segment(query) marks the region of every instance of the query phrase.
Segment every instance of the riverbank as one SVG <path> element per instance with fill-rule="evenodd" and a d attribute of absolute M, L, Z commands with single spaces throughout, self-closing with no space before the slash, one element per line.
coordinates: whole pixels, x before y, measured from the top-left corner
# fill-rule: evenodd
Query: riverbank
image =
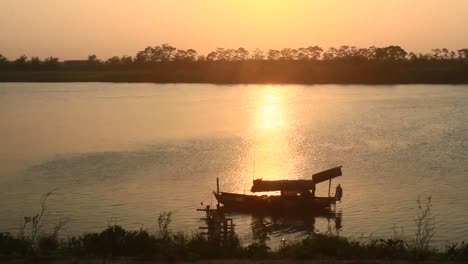
<path fill-rule="evenodd" d="M 257 259 L 273 261 L 286 259 L 303 260 L 359 260 L 363 259 L 374 260 L 402 260 L 413 261 L 417 260 L 434 261 L 468 261 L 468 243 L 447 243 L 445 250 L 437 250 L 424 240 L 427 234 L 422 233 L 420 237 L 413 240 L 406 240 L 400 237 L 359 240 L 353 240 L 331 234 L 313 234 L 302 240 L 286 242 L 277 250 L 272 250 L 265 242 L 269 239 L 265 236 L 256 237 L 255 242 L 244 246 L 236 236 L 228 240 L 211 240 L 200 234 L 171 233 L 163 221 L 161 229 L 157 234 L 152 234 L 144 230 L 134 231 L 128 231 L 119 226 L 110 226 L 104 231 L 97 233 L 90 233 L 77 237 L 70 237 L 64 240 L 58 239 L 57 232 L 39 235 L 35 237 L 22 235 L 15 237 L 7 233 L 0 233 L 0 255 L 4 260 L 17 261 L 45 257 L 51 260 L 55 257 L 62 258 L 105 259 L 117 257 L 128 259 L 144 259 L 158 261 L 176 261 L 217 260 L 246 260 Z"/>
<path fill-rule="evenodd" d="M 159 215 L 157 223 L 158 231 L 153 233 L 143 229 L 135 230 L 127 230 L 118 225 L 109 225 L 105 230 L 61 239 L 59 233 L 66 223 L 60 220 L 48 231 L 41 229 L 44 215 L 47 211 L 47 198 L 55 193 L 51 191 L 41 198 L 42 211 L 34 217 L 24 217 L 24 222 L 17 235 L 6 232 L 0 233 L 0 257 L 7 259 L 15 259 L 24 260 L 28 258 L 49 257 L 72 257 L 90 259 L 96 258 L 105 259 L 117 257 L 155 260 L 160 261 L 191 261 L 212 259 L 217 260 L 223 259 L 230 260 L 282 260 L 286 259 L 303 260 L 359 260 L 363 259 L 374 260 L 395 260 L 464 261 L 468 260 L 468 243 L 463 242 L 459 243 L 447 242 L 443 250 L 437 249 L 430 244 L 436 228 L 430 197 L 425 202 L 418 199 L 418 210 L 415 220 L 417 231 L 411 239 L 394 229 L 394 235 L 390 238 L 349 239 L 331 231 L 324 233 L 312 232 L 303 240 L 282 241 L 279 248 L 272 250 L 268 243 L 268 230 L 256 230 L 253 235 L 253 242 L 246 244 L 241 241 L 233 229 L 229 234 L 221 235 L 212 230 L 206 233 L 195 233 L 171 232 L 170 225 L 172 218 L 172 214 L 166 212 Z"/>
<path fill-rule="evenodd" d="M 261 264 L 283 264 L 298 263 L 298 261 L 289 259 L 277 260 L 268 260 L 264 259 L 260 260 L 248 260 L 242 259 L 222 260 L 224 259 L 216 260 L 181 261 L 161 261 L 147 260 L 123 258 L 112 258 L 108 259 L 96 258 L 70 258 L 63 257 L 59 258 L 22 258 L 0 259 L 1 262 L 8 264 L 36 263 L 75 264 L 101 264 L 105 263 L 114 264 L 138 264 L 161 263 L 189 263 L 194 264 L 198 263 L 219 264 L 236 264 L 240 263 Z M 347 264 L 361 263 L 366 264 L 379 264 L 384 263 L 401 264 L 414 263 L 425 264 L 442 263 L 439 261 L 435 261 L 431 260 L 423 261 L 397 260 L 367 260 L 361 259 L 359 260 L 301 260 L 300 263 L 307 264 L 320 264 L 322 263 Z M 463 263 L 459 261 L 443 261 L 443 263 Z"/>
<path fill-rule="evenodd" d="M 54 56 L 43 59 L 36 57 L 29 58 L 24 55 L 14 60 L 9 60 L 0 54 L 0 82 L 142 82 L 165 83 L 203 83 L 226 84 L 468 84 L 468 49 L 453 51 L 446 49 L 433 49 L 431 54 L 408 52 L 399 46 L 359 48 L 346 45 L 337 48 L 331 47 L 327 50 L 314 46 L 263 51 L 257 49 L 251 53 L 244 48 L 230 49 L 219 48 L 205 55 L 199 54 L 194 49 L 182 50 L 167 44 L 149 46 L 139 51 L 133 56 L 114 56 L 105 61 L 91 54 L 87 59 L 62 61 Z"/>

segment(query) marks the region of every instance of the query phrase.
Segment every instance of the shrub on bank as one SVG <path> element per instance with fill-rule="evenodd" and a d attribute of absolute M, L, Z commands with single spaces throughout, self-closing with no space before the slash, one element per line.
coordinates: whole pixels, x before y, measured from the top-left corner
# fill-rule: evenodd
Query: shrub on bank
<path fill-rule="evenodd" d="M 100 233 L 91 233 L 78 237 L 70 237 L 64 244 L 61 251 L 68 255 L 79 256 L 100 256 L 104 257 L 123 256 L 128 256 L 167 259 L 188 259 L 211 258 L 242 257 L 242 249 L 239 240 L 235 237 L 221 244 L 211 241 L 197 234 L 191 236 L 181 233 L 171 234 L 166 234 L 164 237 L 151 234 L 144 230 L 134 231 L 127 231 L 119 225 L 110 226 Z"/>
<path fill-rule="evenodd" d="M 32 246 L 32 244 L 28 241 L 24 239 L 20 238 L 13 237 L 10 233 L 6 232 L 2 233 L 0 233 L 0 255 L 10 256 L 11 255 L 25 255 L 31 252 Z"/>
<path fill-rule="evenodd" d="M 453 260 L 468 260 L 468 244 L 464 241 L 459 244 L 457 243 L 448 243 L 446 246 L 445 255 L 444 253 L 446 259 Z"/>
<path fill-rule="evenodd" d="M 278 257 L 285 258 L 314 259 L 328 258 L 347 259 L 351 258 L 366 259 L 436 259 L 443 258 L 442 254 L 433 249 L 429 249 L 424 251 L 416 251 L 412 249 L 411 244 L 409 244 L 402 239 L 395 238 L 387 239 L 373 239 L 363 242 L 350 240 L 346 238 L 332 235 L 318 234 L 314 234 L 301 241 L 293 242 L 281 247 L 276 254 Z M 454 247 L 452 255 L 457 255 L 452 259 L 458 259 L 462 256 L 461 247 Z"/>
<path fill-rule="evenodd" d="M 346 257 L 354 257 L 356 252 L 353 248 L 360 248 L 361 244 L 352 242 L 347 239 L 342 237 L 322 234 L 313 234 L 301 241 L 289 243 L 284 246 L 277 252 L 280 257 L 291 258 L 299 258 L 303 259 L 308 258 L 327 258 L 331 257 L 335 258 Z"/>

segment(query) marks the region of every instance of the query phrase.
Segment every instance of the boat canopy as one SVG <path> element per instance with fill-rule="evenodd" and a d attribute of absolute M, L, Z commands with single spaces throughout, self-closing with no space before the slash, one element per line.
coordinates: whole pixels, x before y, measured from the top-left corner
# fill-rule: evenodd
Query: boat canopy
<path fill-rule="evenodd" d="M 312 175 L 312 181 L 316 184 L 329 180 L 330 180 L 337 177 L 342 176 L 341 166 L 337 166 L 339 167 L 332 168 L 318 173 Z"/>
<path fill-rule="evenodd" d="M 277 180 L 271 181 L 259 179 L 253 181 L 253 185 L 250 192 L 258 192 L 281 191 L 292 191 L 301 192 L 305 190 L 313 190 L 316 184 L 329 180 L 342 175 L 341 166 L 327 170 L 312 175 L 312 180 Z"/>
<path fill-rule="evenodd" d="M 277 191 L 281 190 L 282 191 L 298 191 L 300 192 L 306 190 L 310 190 L 314 188 L 314 184 L 312 180 L 284 180 L 266 181 L 261 179 L 253 180 L 253 185 L 250 192 L 260 192 Z"/>

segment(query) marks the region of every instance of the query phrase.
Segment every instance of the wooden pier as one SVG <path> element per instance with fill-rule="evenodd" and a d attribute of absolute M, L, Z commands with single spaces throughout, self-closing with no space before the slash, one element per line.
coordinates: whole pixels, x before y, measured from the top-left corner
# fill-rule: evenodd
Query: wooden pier
<path fill-rule="evenodd" d="M 205 221 L 206 225 L 198 228 L 204 231 L 199 234 L 207 236 L 208 240 L 218 243 L 224 243 L 233 239 L 235 235 L 234 230 L 235 225 L 233 223 L 233 218 L 226 218 L 223 212 L 219 208 L 215 209 L 210 209 L 210 206 L 206 206 L 205 208 L 201 209 L 197 209 L 197 211 L 205 211 L 205 217 L 199 219 Z"/>

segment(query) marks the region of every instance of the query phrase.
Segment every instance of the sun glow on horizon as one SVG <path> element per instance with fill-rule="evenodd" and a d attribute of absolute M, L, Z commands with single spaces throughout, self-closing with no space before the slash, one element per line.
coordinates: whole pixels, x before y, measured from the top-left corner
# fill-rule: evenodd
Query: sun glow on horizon
<path fill-rule="evenodd" d="M 427 52 L 435 48 L 461 49 L 467 46 L 468 34 L 459 28 L 468 22 L 467 14 L 468 0 L 447 0 L 444 5 L 435 0 L 393 1 L 357 0 L 353 1 L 323 0 L 293 0 L 288 2 L 279 0 L 171 1 L 141 0 L 136 1 L 116 0 L 83 0 L 79 1 L 35 0 L 1 0 L 1 6 L 4 11 L 0 17 L 0 34 L 9 37 L 2 39 L 1 54 L 12 60 L 21 55 L 45 57 L 52 56 L 62 59 L 82 59 L 93 53 L 102 59 L 124 55 L 133 55 L 146 47 L 168 43 L 180 49 L 194 49 L 200 54 L 206 55 L 217 48 L 236 48 L 243 47 L 250 51 L 258 48 L 262 50 L 305 47 L 311 45 L 317 45 L 325 49 L 345 45 L 363 47 L 397 45 L 414 52 Z"/>

